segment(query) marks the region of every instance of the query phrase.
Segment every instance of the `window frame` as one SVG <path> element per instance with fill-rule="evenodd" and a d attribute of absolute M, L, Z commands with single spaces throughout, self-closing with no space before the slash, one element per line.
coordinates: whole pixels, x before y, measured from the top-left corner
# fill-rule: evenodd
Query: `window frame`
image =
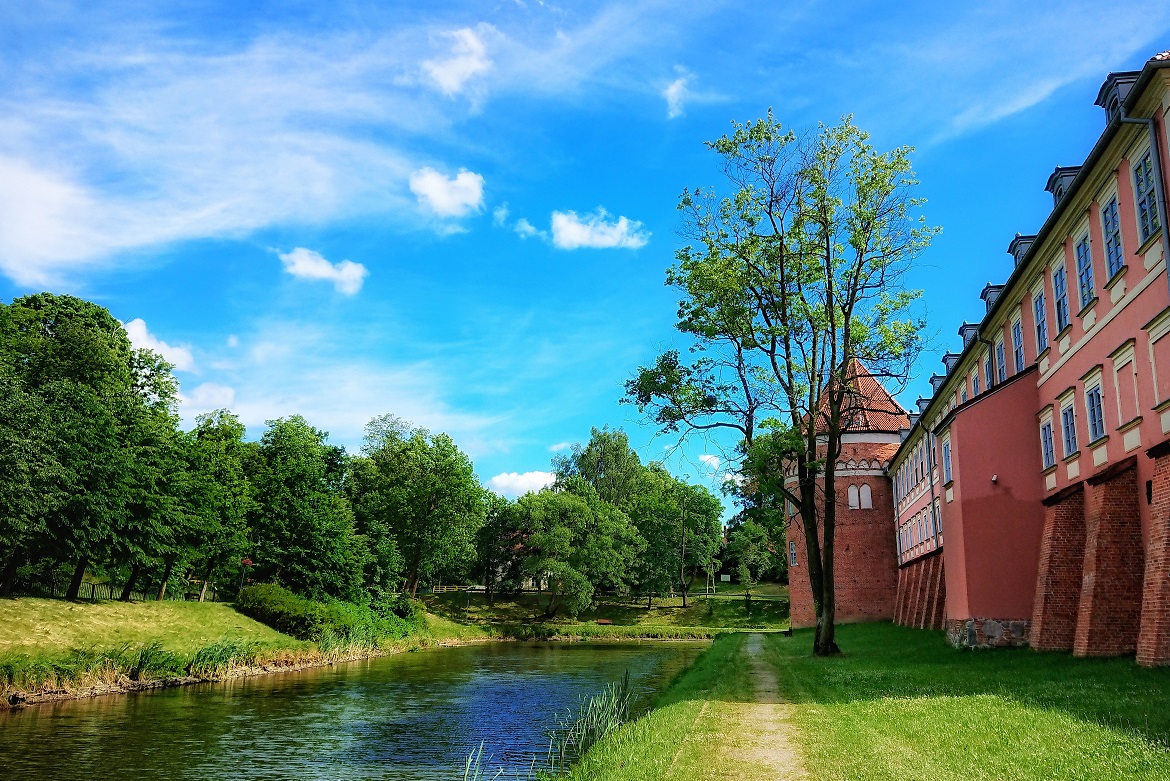
<path fill-rule="evenodd" d="M 1080 309 L 1084 310 L 1095 298 L 1095 283 L 1093 269 L 1090 234 L 1086 231 L 1075 246 L 1074 251 L 1076 260 L 1078 288 Z"/>
<path fill-rule="evenodd" d="M 1152 147 L 1147 147 L 1143 153 L 1137 156 L 1137 163 L 1132 166 L 1135 204 L 1135 214 L 1139 235 L 1140 243 L 1144 243 L 1157 235 L 1161 228 L 1159 210 L 1156 194 L 1156 184 L 1153 173 Z"/>
<path fill-rule="evenodd" d="M 1101 209 L 1101 223 L 1104 240 L 1107 275 L 1110 280 L 1125 267 L 1124 252 L 1124 246 L 1121 233 L 1118 209 L 1118 198 L 1115 193 Z"/>
<path fill-rule="evenodd" d="M 1015 366 L 1015 372 L 1019 373 L 1023 371 L 1026 365 L 1026 356 L 1022 328 L 1022 319 L 1018 318 L 1012 321 L 1011 328 L 1013 347 L 1013 355 Z"/>
<path fill-rule="evenodd" d="M 1037 354 L 1042 353 L 1049 348 L 1049 338 L 1047 326 L 1047 313 L 1045 295 L 1045 291 L 1041 289 L 1033 295 L 1033 312 L 1035 320 L 1035 326 L 1037 346 Z"/>
<path fill-rule="evenodd" d="M 1056 319 L 1057 333 L 1062 333 L 1070 326 L 1071 322 L 1068 306 L 1067 275 L 1065 264 L 1062 262 L 1055 267 L 1052 272 L 1052 279 L 1054 294 L 1054 303 Z"/>
<path fill-rule="evenodd" d="M 1079 452 L 1077 439 L 1075 405 L 1071 400 L 1061 406 L 1061 421 L 1062 441 L 1065 459 Z"/>
<path fill-rule="evenodd" d="M 1006 382 L 1008 376 L 1007 372 L 1006 349 L 1004 340 L 1001 338 L 996 341 L 995 346 L 996 374 L 999 383 Z"/>
<path fill-rule="evenodd" d="M 1084 395 L 1089 431 L 1089 446 L 1107 437 L 1106 428 L 1102 384 L 1100 377 L 1085 384 Z"/>
<path fill-rule="evenodd" d="M 943 456 L 943 470 L 944 484 L 953 482 L 953 476 L 951 458 L 951 444 L 949 438 L 943 440 L 942 448 Z"/>
<path fill-rule="evenodd" d="M 1053 468 L 1056 464 L 1053 434 L 1053 422 L 1050 418 L 1040 423 L 1040 435 L 1042 454 L 1042 465 L 1045 470 Z"/>

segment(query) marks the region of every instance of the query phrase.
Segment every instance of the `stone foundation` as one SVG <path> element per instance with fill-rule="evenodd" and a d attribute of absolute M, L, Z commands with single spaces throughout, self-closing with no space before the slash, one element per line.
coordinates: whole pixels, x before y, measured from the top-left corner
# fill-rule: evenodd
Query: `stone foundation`
<path fill-rule="evenodd" d="M 1013 647 L 1029 645 L 1031 621 L 1002 619 L 976 618 L 970 619 L 946 620 L 946 630 L 948 642 L 955 648 L 964 649 Z"/>

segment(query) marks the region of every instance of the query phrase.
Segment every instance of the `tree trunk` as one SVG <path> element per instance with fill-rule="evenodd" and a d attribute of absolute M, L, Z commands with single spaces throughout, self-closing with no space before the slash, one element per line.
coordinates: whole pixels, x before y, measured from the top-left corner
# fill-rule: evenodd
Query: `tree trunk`
<path fill-rule="evenodd" d="M 651 609 L 652 607 L 652 602 L 653 594 L 651 591 L 648 595 L 647 609 Z"/>
<path fill-rule="evenodd" d="M 65 596 L 66 600 L 75 601 L 78 599 L 79 592 L 87 565 L 87 560 L 84 556 L 79 558 L 69 586 Z"/>
<path fill-rule="evenodd" d="M 136 563 L 132 565 L 131 572 L 119 598 L 123 602 L 130 602 L 133 590 L 140 573 L 141 566 Z"/>
<path fill-rule="evenodd" d="M 174 563 L 174 558 L 169 558 L 166 563 L 161 583 L 160 584 L 157 595 L 157 600 L 161 602 L 165 599 L 167 585 L 173 571 Z"/>
<path fill-rule="evenodd" d="M 207 569 L 203 581 L 198 600 L 202 604 L 205 600 L 209 581 L 215 567 L 215 563 L 213 561 L 209 561 Z"/>
<path fill-rule="evenodd" d="M 681 517 L 680 526 L 681 537 L 680 548 L 680 585 L 682 592 L 682 607 L 687 609 L 687 590 L 685 580 L 685 562 L 686 538 L 685 534 L 686 514 L 685 507 Z"/>
<path fill-rule="evenodd" d="M 19 555 L 17 550 L 13 550 L 7 560 L 2 573 L 0 573 L 0 597 L 8 598 L 13 597 L 15 576 L 19 565 Z"/>

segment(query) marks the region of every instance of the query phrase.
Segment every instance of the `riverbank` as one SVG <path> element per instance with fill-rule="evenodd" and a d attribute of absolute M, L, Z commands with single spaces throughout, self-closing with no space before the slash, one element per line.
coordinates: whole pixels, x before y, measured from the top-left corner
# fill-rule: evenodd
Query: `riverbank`
<path fill-rule="evenodd" d="M 570 776 L 581 781 L 646 781 L 662 779 L 806 779 L 816 781 L 897 781 L 908 778 L 966 781 L 970 779 L 1140 779 L 1159 781 L 1170 777 L 1170 669 L 1139 669 L 1131 658 L 1077 659 L 1068 654 L 1038 653 L 1027 648 L 963 653 L 948 647 L 941 633 L 880 624 L 838 626 L 838 637 L 845 654 L 826 660 L 810 656 L 811 633 L 724 635 L 658 699 L 655 710 L 604 739 L 583 757 Z"/>
<path fill-rule="evenodd" d="M 475 626 L 460 625 L 438 616 L 427 616 L 426 627 L 405 638 L 380 641 L 375 648 L 335 648 L 324 652 L 316 643 L 300 641 L 242 615 L 226 604 L 167 602 L 122 603 L 118 602 L 77 603 L 35 598 L 0 600 L 0 624 L 5 630 L 0 639 L 0 709 L 30 705 L 307 669 L 423 648 L 485 642 L 500 638 Z"/>

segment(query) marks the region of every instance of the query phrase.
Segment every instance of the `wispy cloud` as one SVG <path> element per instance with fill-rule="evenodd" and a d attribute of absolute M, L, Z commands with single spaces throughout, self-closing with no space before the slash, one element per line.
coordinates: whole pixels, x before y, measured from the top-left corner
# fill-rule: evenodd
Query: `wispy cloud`
<path fill-rule="evenodd" d="M 698 456 L 698 460 L 704 464 L 713 472 L 718 471 L 722 462 L 719 456 L 709 454 L 702 454 Z"/>
<path fill-rule="evenodd" d="M 332 263 L 314 251 L 299 247 L 290 252 L 279 255 L 285 271 L 296 278 L 328 281 L 333 283 L 335 289 L 344 295 L 351 296 L 357 293 L 361 288 L 365 279 L 369 272 L 364 265 L 347 260 L 343 260 L 337 263 Z"/>
<path fill-rule="evenodd" d="M 433 168 L 426 167 L 412 173 L 410 177 L 410 189 L 416 195 L 418 202 L 440 217 L 462 217 L 482 209 L 484 177 L 479 174 L 461 168 L 454 177 L 448 177 Z"/>
<path fill-rule="evenodd" d="M 171 345 L 158 338 L 149 331 L 144 320 L 140 318 L 135 318 L 124 324 L 129 339 L 132 345 L 137 348 L 150 350 L 158 354 L 180 371 L 196 371 L 196 366 L 192 351 L 187 347 L 176 345 Z"/>
<path fill-rule="evenodd" d="M 602 207 L 594 213 L 580 216 L 574 211 L 553 211 L 551 225 L 553 244 L 558 248 L 568 250 L 582 248 L 624 248 L 637 249 L 647 245 L 651 232 L 644 230 L 641 222 L 631 220 L 622 215 L 615 220 L 609 219 L 610 215 Z"/>
<path fill-rule="evenodd" d="M 561 452 L 567 450 L 573 446 L 571 442 L 566 441 L 564 442 L 560 442 L 549 446 L 548 451 L 554 453 Z"/>
<path fill-rule="evenodd" d="M 552 472 L 536 471 L 531 471 L 523 473 L 511 472 L 497 474 L 488 480 L 487 485 L 490 489 L 503 496 L 514 498 L 530 492 L 536 492 L 552 484 L 555 480 L 555 476 Z"/>
<path fill-rule="evenodd" d="M 452 41 L 448 55 L 442 58 L 426 60 L 422 64 L 422 68 L 436 87 L 444 94 L 450 97 L 460 94 L 470 80 L 485 73 L 491 69 L 493 64 L 487 53 L 487 46 L 480 34 L 470 28 L 464 28 L 442 34 Z M 481 29 L 489 31 L 495 30 L 489 25 L 482 25 Z"/>
<path fill-rule="evenodd" d="M 516 234 L 525 239 L 535 237 L 548 238 L 548 232 L 537 228 L 530 223 L 526 218 L 521 217 L 516 222 L 513 229 Z"/>

